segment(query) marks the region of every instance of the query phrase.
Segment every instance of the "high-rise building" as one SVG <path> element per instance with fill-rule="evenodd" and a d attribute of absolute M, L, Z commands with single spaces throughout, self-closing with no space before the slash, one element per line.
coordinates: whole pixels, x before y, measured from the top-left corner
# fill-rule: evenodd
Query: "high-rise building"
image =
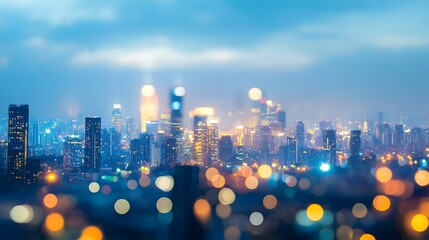
<path fill-rule="evenodd" d="M 6 173 L 7 167 L 7 142 L 3 140 L 0 139 L 0 175 L 4 175 Z"/>
<path fill-rule="evenodd" d="M 361 137 L 361 133 L 363 133 L 359 130 L 354 130 L 350 132 L 350 160 L 353 161 L 358 161 L 360 160 L 361 148 L 362 144 Z"/>
<path fill-rule="evenodd" d="M 8 175 L 8 179 L 11 181 L 16 181 L 25 182 L 26 172 L 26 167 L 28 155 L 28 134 L 29 112 L 29 105 L 9 105 L 9 118 L 8 141 L 8 167 L 7 171 Z"/>
<path fill-rule="evenodd" d="M 210 162 L 213 163 L 217 161 L 219 156 L 218 157 L 219 152 L 218 145 L 219 138 L 218 133 L 218 121 L 216 120 L 211 120 L 210 119 L 208 128 L 209 140 L 209 146 Z"/>
<path fill-rule="evenodd" d="M 297 138 L 289 137 L 287 139 L 287 147 L 286 160 L 286 164 L 287 166 L 300 164 L 299 157 L 299 145 L 298 140 Z"/>
<path fill-rule="evenodd" d="M 83 153 L 83 141 L 76 136 L 71 136 L 67 137 L 64 143 L 64 154 L 63 167 L 64 171 L 69 172 L 77 172 L 82 167 Z"/>
<path fill-rule="evenodd" d="M 194 133 L 193 152 L 193 156 L 194 160 L 198 165 L 207 166 L 211 165 L 209 142 L 210 141 L 209 132 L 208 117 L 213 114 L 213 108 L 195 108 L 194 111 Z"/>
<path fill-rule="evenodd" d="M 301 148 L 305 147 L 305 129 L 304 122 L 302 121 L 298 121 L 296 128 L 296 132 L 295 137 L 297 138 L 300 149 Z"/>
<path fill-rule="evenodd" d="M 26 175 L 25 180 L 27 184 L 33 184 L 38 183 L 41 177 L 42 173 L 41 164 L 42 160 L 41 159 L 33 158 L 28 158 L 27 160 L 26 171 Z"/>
<path fill-rule="evenodd" d="M 319 123 L 320 135 L 322 137 L 318 138 L 322 140 L 320 146 L 324 147 L 326 137 L 325 132 L 326 134 L 326 130 L 330 130 L 334 129 L 333 126 L 332 121 L 325 120 L 321 120 Z"/>
<path fill-rule="evenodd" d="M 141 118 L 141 133 L 146 133 L 147 131 L 147 123 L 152 122 L 157 122 L 158 120 L 158 97 L 155 90 L 154 86 L 150 85 L 144 85 L 141 90 L 140 116 Z"/>
<path fill-rule="evenodd" d="M 233 163 L 233 142 L 231 136 L 222 136 L 220 140 L 218 145 L 219 147 L 219 159 L 225 164 L 229 165 Z"/>
<path fill-rule="evenodd" d="M 177 87 L 172 91 L 171 96 L 171 136 L 176 139 L 177 148 L 177 152 L 179 156 L 179 161 L 184 160 L 182 159 L 183 151 L 183 99 L 186 93 L 186 91 L 184 87 Z"/>
<path fill-rule="evenodd" d="M 36 146 L 39 145 L 39 122 L 33 122 L 33 128 L 32 128 L 33 130 L 31 134 L 32 138 L 32 146 Z"/>
<path fill-rule="evenodd" d="M 381 145 L 386 146 L 392 146 L 393 142 L 393 135 L 392 130 L 389 124 L 387 123 L 383 123 L 381 126 Z"/>
<path fill-rule="evenodd" d="M 277 120 L 281 126 L 281 127 L 283 131 L 283 133 L 286 129 L 286 112 L 281 110 L 277 112 Z"/>
<path fill-rule="evenodd" d="M 163 166 L 174 167 L 176 164 L 178 160 L 177 147 L 176 139 L 174 138 L 169 138 L 164 141 L 163 141 L 161 149 L 161 165 Z"/>
<path fill-rule="evenodd" d="M 106 163 L 110 161 L 110 155 L 111 139 L 111 135 L 108 129 L 104 128 L 102 129 L 101 138 L 101 162 Z"/>
<path fill-rule="evenodd" d="M 101 118 L 97 117 L 87 117 L 85 120 L 85 138 L 84 161 L 84 167 L 86 172 L 99 172 L 101 164 Z"/>
<path fill-rule="evenodd" d="M 325 138 L 323 140 L 323 147 L 324 149 L 329 151 L 330 155 L 329 161 L 332 167 L 333 166 L 336 164 L 337 155 L 336 157 L 336 148 L 337 150 L 336 141 L 336 131 L 334 130 L 325 130 L 324 135 Z"/>
<path fill-rule="evenodd" d="M 423 152 L 424 148 L 425 139 L 424 135 L 424 131 L 423 129 L 419 127 L 416 127 L 411 129 L 411 142 L 410 140 L 411 146 L 411 150 L 415 153 L 420 154 Z"/>
<path fill-rule="evenodd" d="M 395 147 L 399 148 L 404 146 L 404 129 L 404 125 L 402 124 L 397 124 L 396 126 L 395 124 L 394 137 L 394 142 L 393 142 Z"/>
<path fill-rule="evenodd" d="M 120 134 L 122 133 L 122 110 L 121 112 L 122 107 L 121 104 L 115 104 L 113 105 L 112 118 L 112 124 L 116 132 Z"/>
<path fill-rule="evenodd" d="M 142 147 L 142 163 L 145 164 L 145 163 L 147 164 L 151 162 L 153 154 L 152 153 L 153 144 L 152 144 L 154 141 L 154 136 L 150 134 L 144 133 L 140 135 L 140 139 Z"/>
<path fill-rule="evenodd" d="M 134 119 L 132 118 L 128 118 L 126 124 L 126 136 L 128 141 L 132 140 L 133 139 L 137 138 L 136 132 L 135 129 L 136 129 Z"/>

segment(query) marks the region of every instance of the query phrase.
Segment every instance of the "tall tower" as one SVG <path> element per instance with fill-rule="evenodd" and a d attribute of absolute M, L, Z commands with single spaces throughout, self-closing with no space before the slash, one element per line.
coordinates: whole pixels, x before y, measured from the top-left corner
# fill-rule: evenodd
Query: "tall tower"
<path fill-rule="evenodd" d="M 77 170 L 82 167 L 81 166 L 83 157 L 83 144 L 81 139 L 80 139 L 76 136 L 71 136 L 67 137 L 64 143 L 64 156 L 63 167 L 64 171 L 70 172 L 74 172 L 73 169 Z"/>
<path fill-rule="evenodd" d="M 210 166 L 209 139 L 209 134 L 208 117 L 214 114 L 213 108 L 194 108 L 194 132 L 193 153 L 193 157 L 198 165 L 206 166 Z"/>
<path fill-rule="evenodd" d="M 181 156 L 183 155 L 183 97 L 185 96 L 186 92 L 185 88 L 181 87 L 177 87 L 172 91 L 171 96 L 171 134 L 174 139 L 176 139 L 176 145 L 177 145 L 176 149 L 178 156 L 180 162 L 182 160 Z"/>
<path fill-rule="evenodd" d="M 299 147 L 300 148 L 304 147 L 305 143 L 305 128 L 304 123 L 303 121 L 299 121 L 297 124 L 296 129 L 296 135 L 295 137 L 297 138 Z"/>
<path fill-rule="evenodd" d="M 87 117 L 85 120 L 85 138 L 84 161 L 84 167 L 86 172 L 99 172 L 101 164 L 101 118 L 97 117 Z"/>
<path fill-rule="evenodd" d="M 330 156 L 330 162 L 331 166 L 335 166 L 336 162 L 336 131 L 334 130 L 325 130 L 324 132 L 323 147 L 325 150 L 329 150 Z"/>
<path fill-rule="evenodd" d="M 27 159 L 28 157 L 28 134 L 29 112 L 29 105 L 10 105 L 9 108 L 8 146 L 8 166 L 7 173 L 9 181 L 17 181 L 24 182 L 25 180 Z"/>
<path fill-rule="evenodd" d="M 218 131 L 218 121 L 216 120 L 210 120 L 209 123 L 209 145 L 210 159 L 211 163 L 216 162 L 218 159 L 219 155 L 218 140 L 219 142 Z"/>
<path fill-rule="evenodd" d="M 352 130 L 350 133 L 350 160 L 354 162 L 355 162 L 360 160 L 360 155 L 362 143 L 361 138 L 362 131 L 360 130 Z"/>
<path fill-rule="evenodd" d="M 140 116 L 141 118 L 141 133 L 143 133 L 147 132 L 147 123 L 156 122 L 158 121 L 158 97 L 155 90 L 154 86 L 150 85 L 144 85 L 141 90 Z"/>
<path fill-rule="evenodd" d="M 116 132 L 120 134 L 122 133 L 122 114 L 121 110 L 122 106 L 119 104 L 115 104 L 113 105 L 112 118 L 112 124 Z"/>

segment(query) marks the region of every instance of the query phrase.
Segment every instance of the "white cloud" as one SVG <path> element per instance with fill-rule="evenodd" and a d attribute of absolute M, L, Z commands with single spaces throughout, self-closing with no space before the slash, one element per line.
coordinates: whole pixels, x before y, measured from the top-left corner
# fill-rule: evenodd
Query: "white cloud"
<path fill-rule="evenodd" d="M 252 68 L 273 68 L 294 69 L 303 67 L 313 63 L 313 59 L 306 55 L 283 51 L 279 49 L 266 49 L 262 47 L 256 47 L 248 50 L 227 48 L 211 48 L 192 50 L 173 46 L 164 43 L 147 46 L 141 46 L 137 45 L 125 47 L 117 47 L 103 48 L 98 50 L 81 52 L 75 55 L 72 59 L 72 63 L 77 65 L 108 64 L 119 66 L 132 67 L 146 70 L 150 70 L 188 68 L 204 66 L 228 66 Z"/>
<path fill-rule="evenodd" d="M 47 45 L 47 41 L 43 38 L 40 36 L 35 36 L 30 38 L 26 40 L 25 39 L 25 44 L 31 47 L 39 48 L 43 47 Z"/>
<path fill-rule="evenodd" d="M 21 15 L 33 21 L 42 21 L 54 26 L 71 25 L 79 21 L 91 20 L 104 21 L 114 21 L 117 17 L 115 10 L 109 6 L 98 6 L 95 4 L 88 3 L 87 1 L 69 0 L 53 1 L 55 0 L 42 0 L 38 1 L 30 0 L 15 0 L 11 1 L 0 1 L 0 10 L 9 10 Z"/>

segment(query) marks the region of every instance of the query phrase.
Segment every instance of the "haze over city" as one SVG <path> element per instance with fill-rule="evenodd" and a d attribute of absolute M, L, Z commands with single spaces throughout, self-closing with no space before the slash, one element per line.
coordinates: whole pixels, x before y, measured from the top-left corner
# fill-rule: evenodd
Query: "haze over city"
<path fill-rule="evenodd" d="M 427 2 L 379 1 L 301 1 L 297 2 L 273 1 L 269 3 L 254 1 L 207 1 L 196 3 L 189 1 L 94 1 L 90 3 L 83 1 L 0 1 L 0 77 L 2 84 L 0 91 L 0 105 L 3 110 L 11 102 L 32 104 L 32 118 L 56 117 L 73 118 L 95 114 L 106 118 L 112 104 L 121 102 L 128 115 L 138 117 L 140 89 L 144 84 L 154 84 L 160 97 L 160 111 L 168 109 L 167 95 L 171 88 L 181 84 L 187 88 L 186 113 L 199 105 L 214 107 L 220 115 L 248 107 L 247 90 L 254 86 L 262 88 L 268 97 L 282 104 L 287 111 L 291 126 L 298 120 L 317 121 L 322 118 L 330 119 L 361 120 L 365 110 L 373 121 L 377 112 L 384 111 L 389 120 L 400 122 L 402 116 L 414 119 L 415 125 L 427 124 L 428 110 L 420 108 L 429 102 L 424 96 L 428 85 L 427 76 L 429 45 Z M 21 87 L 21 91 L 9 91 Z"/>

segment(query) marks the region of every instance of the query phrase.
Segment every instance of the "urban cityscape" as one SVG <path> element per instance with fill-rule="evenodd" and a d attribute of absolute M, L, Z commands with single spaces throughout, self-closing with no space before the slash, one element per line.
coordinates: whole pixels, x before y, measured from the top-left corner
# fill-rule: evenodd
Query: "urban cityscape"
<path fill-rule="evenodd" d="M 44 0 L 0 1 L 0 239 L 101 240 L 153 239 L 262 240 L 302 239 L 317 240 L 429 240 L 429 115 L 427 94 L 429 61 L 429 3 L 422 1 L 360 1 L 316 0 L 294 1 L 213 0 L 201 1 L 171 0 L 120 1 Z"/>

